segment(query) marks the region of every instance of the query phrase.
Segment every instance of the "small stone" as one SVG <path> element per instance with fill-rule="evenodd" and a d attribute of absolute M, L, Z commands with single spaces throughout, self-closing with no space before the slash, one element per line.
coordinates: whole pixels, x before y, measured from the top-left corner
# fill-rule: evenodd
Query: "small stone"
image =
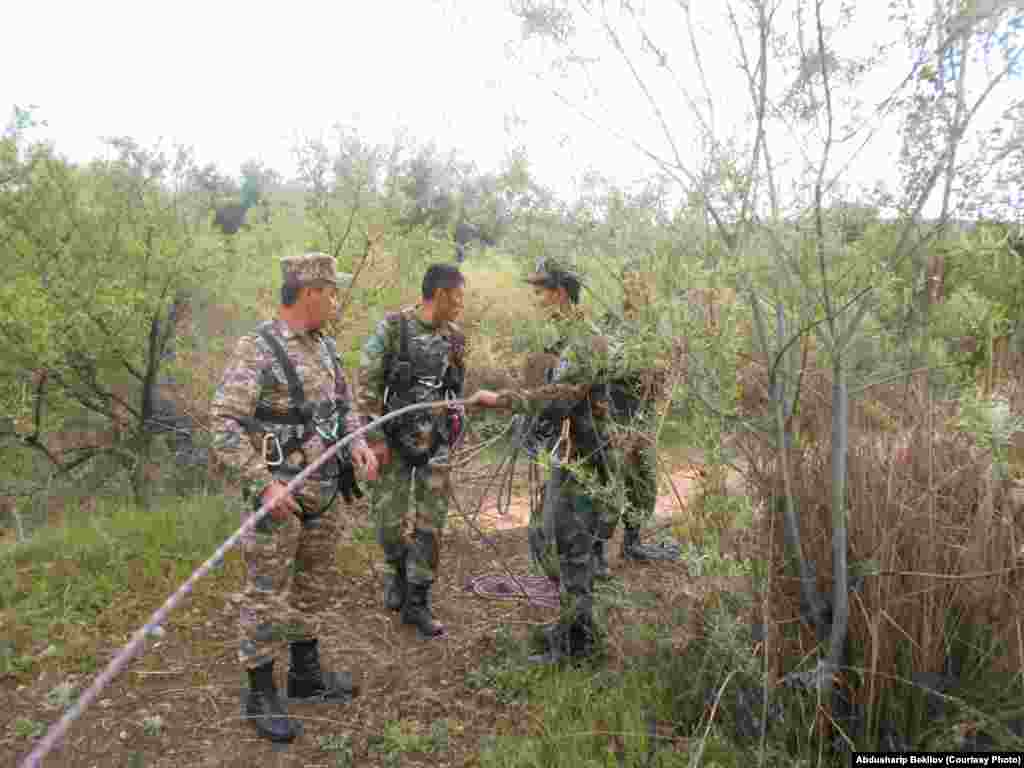
<path fill-rule="evenodd" d="M 119 735 L 120 740 L 125 740 L 127 739 L 129 735 L 127 731 L 122 730 Z"/>
<path fill-rule="evenodd" d="M 99 701 L 99 705 L 103 708 L 108 708 L 113 705 L 113 699 L 106 698 Z"/>

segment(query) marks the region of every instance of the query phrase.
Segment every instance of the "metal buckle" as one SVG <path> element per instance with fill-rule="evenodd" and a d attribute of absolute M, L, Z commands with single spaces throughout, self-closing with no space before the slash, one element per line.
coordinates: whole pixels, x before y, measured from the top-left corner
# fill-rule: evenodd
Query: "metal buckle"
<path fill-rule="evenodd" d="M 269 432 L 264 434 L 262 449 L 264 462 L 270 467 L 277 467 L 282 465 L 284 461 L 283 449 L 278 438 L 275 434 Z M 277 458 L 275 459 L 268 457 L 268 445 L 276 448 Z"/>
<path fill-rule="evenodd" d="M 332 406 L 328 416 L 320 416 L 315 408 L 312 417 L 312 423 L 317 434 L 324 440 L 329 442 L 333 442 L 337 440 L 340 429 L 341 420 L 337 406 Z"/>
<path fill-rule="evenodd" d="M 442 377 L 432 376 L 428 376 L 426 377 L 417 377 L 417 383 L 432 389 L 438 389 L 442 387 L 444 383 Z"/>
<path fill-rule="evenodd" d="M 317 433 L 323 440 L 333 442 L 337 440 L 340 429 L 340 419 L 333 419 L 333 423 L 328 430 L 327 425 L 330 420 L 325 420 L 321 422 L 315 422 L 314 426 Z"/>

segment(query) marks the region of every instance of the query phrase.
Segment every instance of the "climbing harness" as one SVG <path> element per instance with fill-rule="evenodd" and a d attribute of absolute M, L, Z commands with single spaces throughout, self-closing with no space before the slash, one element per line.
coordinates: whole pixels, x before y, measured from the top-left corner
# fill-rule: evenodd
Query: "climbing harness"
<path fill-rule="evenodd" d="M 262 404 L 257 407 L 253 418 L 248 420 L 248 427 L 263 431 L 262 444 L 262 457 L 268 468 L 274 473 L 286 476 L 298 474 L 306 465 L 304 446 L 315 435 L 319 436 L 326 446 L 334 445 L 343 434 L 344 420 L 344 405 L 337 400 L 309 401 L 294 364 L 277 337 L 271 331 L 270 322 L 261 325 L 256 331 L 267 345 L 284 373 L 289 393 L 289 410 L 284 414 L 276 413 Z M 347 450 L 334 454 L 333 469 L 322 478 L 335 481 L 334 493 L 324 507 L 330 506 L 340 491 L 348 504 L 363 495 L 356 481 L 350 455 Z M 320 342 L 326 349 L 336 377 L 342 377 L 341 367 L 333 343 L 324 337 Z M 303 456 L 300 464 L 289 464 L 288 459 L 296 454 Z"/>

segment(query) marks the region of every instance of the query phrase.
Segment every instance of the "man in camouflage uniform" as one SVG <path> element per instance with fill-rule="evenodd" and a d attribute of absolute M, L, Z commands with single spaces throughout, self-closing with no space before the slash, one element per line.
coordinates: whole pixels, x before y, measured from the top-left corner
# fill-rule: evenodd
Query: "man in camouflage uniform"
<path fill-rule="evenodd" d="M 556 345 L 558 361 L 548 377 L 549 384 L 533 394 L 547 402 L 536 421 L 552 425 L 555 439 L 548 444 L 554 461 L 542 504 L 547 524 L 540 529 L 553 530 L 558 563 L 561 603 L 561 619 L 547 636 L 548 652 L 530 658 L 533 663 L 552 664 L 565 657 L 578 658 L 589 656 L 594 649 L 593 596 L 595 543 L 606 537 L 606 528 L 614 506 L 605 498 L 614 488 L 614 458 L 608 444 L 608 395 L 603 380 L 607 362 L 606 347 L 598 330 L 585 321 L 575 308 L 580 284 L 578 276 L 549 259 L 526 280 L 534 286 L 541 306 L 552 311 L 560 336 Z M 532 520 L 531 551 L 543 564 L 550 544 Z"/>
<path fill-rule="evenodd" d="M 349 675 L 321 670 L 318 649 L 322 612 L 331 604 L 327 574 L 335 555 L 339 522 L 334 498 L 341 485 L 347 496 L 353 482 L 352 463 L 374 479 L 377 460 L 361 437 L 350 445 L 351 463 L 329 460 L 290 496 L 285 490 L 287 483 L 345 433 L 361 426 L 358 413 L 350 409 L 349 391 L 332 340 L 319 331 L 335 310 L 338 278 L 333 257 L 316 253 L 282 260 L 283 281 L 279 316 L 240 338 L 211 404 L 213 451 L 230 478 L 241 484 L 243 521 L 265 503 L 271 508 L 241 542 L 246 571 L 241 597 L 239 660 L 248 672 L 250 686 L 242 709 L 261 735 L 275 741 L 291 741 L 301 730 L 299 723 L 288 716 L 274 683 L 273 664 L 284 643 L 290 647 L 290 666 L 287 679 L 288 697 L 301 700 L 346 701 L 357 692 Z"/>
<path fill-rule="evenodd" d="M 543 370 L 527 370 L 526 381 L 541 385 L 551 384 L 560 355 L 568 340 L 567 329 L 571 321 L 581 319 L 578 310 L 580 283 L 577 275 L 552 259 L 541 260 L 538 271 L 528 277 L 526 281 L 533 285 L 539 309 L 551 321 L 558 337 L 528 362 L 528 369 L 542 366 Z M 552 471 L 541 486 L 537 501 L 531 507 L 528 529 L 528 540 L 530 557 L 534 567 L 554 582 L 559 582 L 560 572 L 554 532 L 554 504 L 545 503 L 551 493 L 558 493 L 556 482 L 562 477 Z M 541 449 L 549 450 L 554 447 L 557 425 L 538 414 L 522 424 L 529 453 L 533 456 Z"/>
<path fill-rule="evenodd" d="M 461 397 L 465 370 L 465 339 L 456 323 L 463 310 L 464 278 L 456 266 L 438 263 L 427 269 L 422 282 L 422 303 L 387 315 L 364 344 L 359 373 L 358 399 L 361 412 L 371 419 L 414 403 L 437 402 L 439 407 L 407 414 L 367 433 L 381 459 L 380 477 L 371 490 L 371 508 L 376 519 L 378 542 L 382 549 L 386 607 L 401 612 L 401 622 L 415 626 L 420 637 L 433 638 L 444 633 L 444 626 L 432 617 L 431 591 L 439 569 L 440 539 L 446 525 L 450 490 L 449 455 L 461 429 L 462 410 L 444 403 Z M 476 395 L 481 406 L 495 407 L 498 395 L 486 391 Z"/>

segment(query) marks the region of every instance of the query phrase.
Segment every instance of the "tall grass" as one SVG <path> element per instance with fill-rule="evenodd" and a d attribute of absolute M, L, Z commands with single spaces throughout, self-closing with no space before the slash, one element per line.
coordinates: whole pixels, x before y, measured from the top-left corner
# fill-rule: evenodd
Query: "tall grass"
<path fill-rule="evenodd" d="M 856 740 L 866 749 L 878 746 L 880 732 L 896 727 L 911 744 L 950 748 L 948 723 L 938 723 L 921 704 L 923 684 L 938 685 L 951 696 L 947 717 L 977 723 L 989 716 L 998 718 L 1007 706 L 1005 694 L 1015 697 L 1017 710 L 1024 706 L 1020 687 L 1009 683 L 1024 674 L 1024 648 L 1019 620 L 1020 552 L 1024 531 L 998 458 L 982 438 L 962 430 L 963 401 L 937 401 L 919 380 L 871 388 L 851 404 L 848 503 L 849 558 L 852 584 L 849 650 L 842 688 L 848 697 Z M 827 372 L 818 369 L 806 373 L 796 442 L 790 460 L 804 552 L 813 561 L 822 593 L 831 594 L 830 428 L 831 388 Z M 769 598 L 770 614 L 777 631 L 769 643 L 773 655 L 767 667 L 777 673 L 792 670 L 800 659 L 811 659 L 816 641 L 811 627 L 800 623 L 799 589 L 786 564 L 780 524 L 772 528 L 776 588 Z M 760 500 L 769 510 L 780 485 L 775 450 L 750 437 L 740 440 Z M 763 536 L 768 540 L 768 515 Z"/>
<path fill-rule="evenodd" d="M 101 500 L 94 511 L 67 519 L 62 525 L 40 529 L 30 540 L 0 548 L 0 617 L 10 653 L 22 658 L 34 656 L 43 647 L 84 646 L 89 638 L 121 636 L 159 606 L 151 603 L 154 595 L 169 594 L 240 525 L 237 507 L 221 496 L 199 495 L 186 499 L 172 498 L 158 499 L 150 510 L 141 510 L 126 500 Z M 196 593 L 201 594 L 216 586 L 217 576 Z M 96 659 L 83 660 L 88 668 Z M 230 558 L 229 571 L 237 558 Z"/>

